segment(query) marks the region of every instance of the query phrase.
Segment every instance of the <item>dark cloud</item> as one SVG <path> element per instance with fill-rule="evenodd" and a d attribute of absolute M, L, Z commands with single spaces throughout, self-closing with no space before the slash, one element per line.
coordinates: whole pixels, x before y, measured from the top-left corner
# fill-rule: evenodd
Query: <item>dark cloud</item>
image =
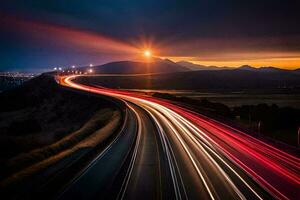
<path fill-rule="evenodd" d="M 28 0 L 5 0 L 1 2 L 0 12 L 9 15 L 19 16 L 24 19 L 43 22 L 86 31 L 90 31 L 115 38 L 130 43 L 138 43 L 141 38 L 152 38 L 153 42 L 159 46 L 169 45 L 174 43 L 183 44 L 187 41 L 194 47 L 185 52 L 195 54 L 209 48 L 209 42 L 197 51 L 197 45 L 192 45 L 194 41 L 209 41 L 218 40 L 220 45 L 232 40 L 238 51 L 245 44 L 254 50 L 272 49 L 279 51 L 294 51 L 299 49 L 300 43 L 299 39 L 300 31 L 299 21 L 300 17 L 300 1 L 282 0 L 253 0 L 249 1 L 233 0 L 157 0 L 148 1 L 134 0 L 71 0 L 46 0 L 42 1 Z M 0 47 L 0 51 L 5 51 L 5 62 L 1 61 L 1 67 L 8 66 L 10 60 L 17 60 L 10 65 L 20 65 L 18 58 L 23 56 L 27 48 L 29 52 L 36 51 L 31 48 L 26 39 L 22 40 L 22 33 L 7 34 L 14 25 L 0 28 L 1 34 L 0 42 L 7 44 Z M 47 50 L 47 45 L 37 42 L 33 46 L 42 50 L 44 56 L 51 57 L 55 55 L 55 50 Z M 180 51 L 173 51 L 174 55 L 180 54 Z M 215 52 L 212 46 L 210 51 Z M 12 49 L 8 53 L 6 49 Z M 234 37 L 239 39 L 234 41 Z"/>

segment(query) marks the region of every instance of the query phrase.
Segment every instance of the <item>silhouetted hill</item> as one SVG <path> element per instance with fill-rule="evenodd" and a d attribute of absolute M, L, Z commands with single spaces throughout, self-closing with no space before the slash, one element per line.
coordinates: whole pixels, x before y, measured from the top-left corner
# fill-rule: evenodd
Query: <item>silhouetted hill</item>
<path fill-rule="evenodd" d="M 98 66 L 94 66 L 93 69 L 95 73 L 116 74 L 139 74 L 158 73 L 167 73 L 180 72 L 189 71 L 189 69 L 185 67 L 179 65 L 171 61 L 167 60 L 156 60 L 152 62 L 149 62 L 126 61 L 113 62 Z"/>
<path fill-rule="evenodd" d="M 258 70 L 257 69 L 251 66 L 247 65 L 243 65 L 239 67 L 236 69 L 243 70 L 254 71 Z"/>
<path fill-rule="evenodd" d="M 243 70 L 253 71 L 266 72 L 291 72 L 294 70 L 290 70 L 282 69 L 270 66 L 266 67 L 262 67 L 256 68 L 248 65 L 244 65 L 236 69 Z"/>
<path fill-rule="evenodd" d="M 300 68 L 293 70 L 293 73 L 298 74 L 300 75 Z"/>
<path fill-rule="evenodd" d="M 276 72 L 291 71 L 296 73 L 300 73 L 300 69 L 293 70 L 289 70 L 273 67 L 272 66 L 260 67 L 256 68 L 249 65 L 243 65 L 239 67 L 235 68 L 233 67 L 229 67 L 223 66 L 225 67 L 209 66 L 203 65 L 191 63 L 191 62 L 184 61 L 180 61 L 176 63 L 187 68 L 191 70 L 197 71 L 198 70 L 231 70 L 235 69 L 251 71 L 270 72 Z"/>
<path fill-rule="evenodd" d="M 190 62 L 184 61 L 180 61 L 176 63 L 187 68 L 191 70 L 197 71 L 198 70 L 218 70 L 233 69 L 230 67 L 222 67 L 212 66 L 208 66 L 196 64 Z"/>

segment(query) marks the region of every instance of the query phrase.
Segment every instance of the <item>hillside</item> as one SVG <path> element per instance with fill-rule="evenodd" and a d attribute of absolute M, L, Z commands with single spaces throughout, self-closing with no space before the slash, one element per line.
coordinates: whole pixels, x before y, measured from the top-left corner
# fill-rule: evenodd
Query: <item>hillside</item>
<path fill-rule="evenodd" d="M 290 72 L 298 74 L 300 69 L 291 70 L 283 69 L 271 66 L 253 67 L 249 65 L 243 65 L 239 67 L 229 67 L 223 66 L 225 67 L 209 66 L 199 64 L 195 64 L 191 62 L 185 61 L 180 61 L 175 63 L 177 63 L 177 64 L 187 68 L 194 71 L 203 70 L 232 70 L 236 69 L 243 70 L 261 72 Z"/>
<path fill-rule="evenodd" d="M 53 77 L 46 75 L 42 75 L 26 82 L 22 85 L 14 89 L 0 93 L 0 191 L 6 191 L 10 195 L 19 195 L 40 186 L 50 180 L 50 178 L 66 167 L 73 166 L 79 158 L 84 158 L 98 150 L 98 146 L 108 143 L 114 137 L 122 123 L 122 113 L 118 106 L 104 98 L 93 96 L 87 96 L 86 94 L 63 88 L 56 83 Z"/>
<path fill-rule="evenodd" d="M 20 85 L 26 81 L 30 79 L 31 78 L 25 77 L 17 77 L 1 76 L 0 74 L 0 92 L 14 88 Z"/>
<path fill-rule="evenodd" d="M 197 71 L 198 70 L 219 70 L 232 69 L 234 68 L 228 67 L 222 67 L 212 66 L 208 66 L 204 65 L 196 64 L 186 61 L 180 61 L 175 63 L 177 63 L 177 64 L 187 68 L 191 70 Z"/>
<path fill-rule="evenodd" d="M 93 66 L 94 73 L 109 74 L 139 74 L 158 73 L 167 73 L 180 72 L 189 71 L 189 69 L 185 67 L 179 65 L 173 62 L 171 62 L 167 60 L 156 60 L 152 62 L 147 62 L 127 61 L 123 61 L 113 62 L 98 66 Z M 80 68 L 83 70 L 87 69 L 89 67 L 83 67 L 85 68 Z"/>

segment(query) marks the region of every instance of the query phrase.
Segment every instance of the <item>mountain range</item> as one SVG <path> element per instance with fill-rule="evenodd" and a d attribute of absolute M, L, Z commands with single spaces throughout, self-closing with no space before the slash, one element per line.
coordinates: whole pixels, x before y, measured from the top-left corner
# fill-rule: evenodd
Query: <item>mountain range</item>
<path fill-rule="evenodd" d="M 111 74 L 149 74 L 164 73 L 168 73 L 181 72 L 190 71 L 190 69 L 184 66 L 178 64 L 169 60 L 156 59 L 150 62 L 134 61 L 124 61 L 112 62 L 102 65 L 92 67 L 94 73 Z M 91 68 L 89 67 L 85 67 L 82 69 Z"/>
<path fill-rule="evenodd" d="M 107 77 L 103 76 L 94 78 L 90 77 L 89 80 L 96 83 L 104 86 L 117 88 L 148 89 L 258 89 L 300 88 L 300 69 L 294 70 L 288 70 L 271 67 L 256 68 L 246 65 L 236 68 L 198 65 L 187 62 L 175 62 L 165 59 L 156 59 L 151 62 L 125 61 L 115 62 L 93 67 L 95 73 L 106 74 L 127 74 L 127 76 L 111 76 Z M 140 74 L 132 76 L 129 74 Z"/>
<path fill-rule="evenodd" d="M 194 71 L 203 70 L 243 70 L 252 71 L 271 72 L 280 72 L 284 71 L 288 72 L 289 71 L 297 73 L 300 73 L 300 68 L 294 70 L 290 70 L 278 68 L 270 66 L 264 67 L 260 67 L 256 68 L 249 65 L 243 65 L 239 67 L 228 67 L 226 66 L 222 67 L 212 66 L 208 66 L 197 64 L 192 63 L 187 61 L 178 61 L 180 62 L 176 62 L 176 63 L 189 69 Z"/>
<path fill-rule="evenodd" d="M 102 65 L 94 66 L 93 69 L 94 73 L 111 74 L 146 74 L 169 73 L 179 72 L 198 71 L 205 71 L 203 70 L 209 71 L 232 70 L 238 70 L 258 72 L 289 72 L 293 73 L 300 74 L 300 68 L 295 70 L 290 70 L 273 67 L 272 66 L 266 67 L 262 67 L 258 68 L 247 65 L 245 65 L 238 67 L 231 67 L 223 66 L 225 67 L 212 66 L 208 66 L 197 64 L 192 63 L 187 61 L 174 62 L 168 59 L 153 58 L 153 60 L 149 62 L 141 61 L 120 61 L 107 63 Z M 89 66 L 80 68 L 81 70 L 85 70 L 89 68 Z"/>
<path fill-rule="evenodd" d="M 229 67 L 222 67 L 212 66 L 208 66 L 197 64 L 192 63 L 187 61 L 178 61 L 180 62 L 175 62 L 179 65 L 186 67 L 191 70 L 195 71 L 202 70 L 222 70 L 233 69 L 235 68 Z"/>

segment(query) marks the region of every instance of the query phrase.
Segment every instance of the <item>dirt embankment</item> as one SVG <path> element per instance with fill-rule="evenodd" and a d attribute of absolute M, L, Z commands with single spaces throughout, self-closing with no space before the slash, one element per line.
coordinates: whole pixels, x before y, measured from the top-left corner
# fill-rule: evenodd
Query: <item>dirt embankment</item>
<path fill-rule="evenodd" d="M 105 99 L 76 92 L 63 88 L 56 84 L 52 77 L 45 75 L 35 78 L 16 89 L 0 94 L 0 163 L 1 167 L 0 178 L 0 186 L 6 188 L 25 188 L 21 185 L 34 182 L 32 178 L 38 179 L 36 175 L 42 176 L 45 181 L 59 171 L 75 162 L 85 155 L 92 151 L 95 147 L 102 143 L 107 143 L 118 131 L 121 126 L 123 117 L 123 112 L 112 102 Z"/>

